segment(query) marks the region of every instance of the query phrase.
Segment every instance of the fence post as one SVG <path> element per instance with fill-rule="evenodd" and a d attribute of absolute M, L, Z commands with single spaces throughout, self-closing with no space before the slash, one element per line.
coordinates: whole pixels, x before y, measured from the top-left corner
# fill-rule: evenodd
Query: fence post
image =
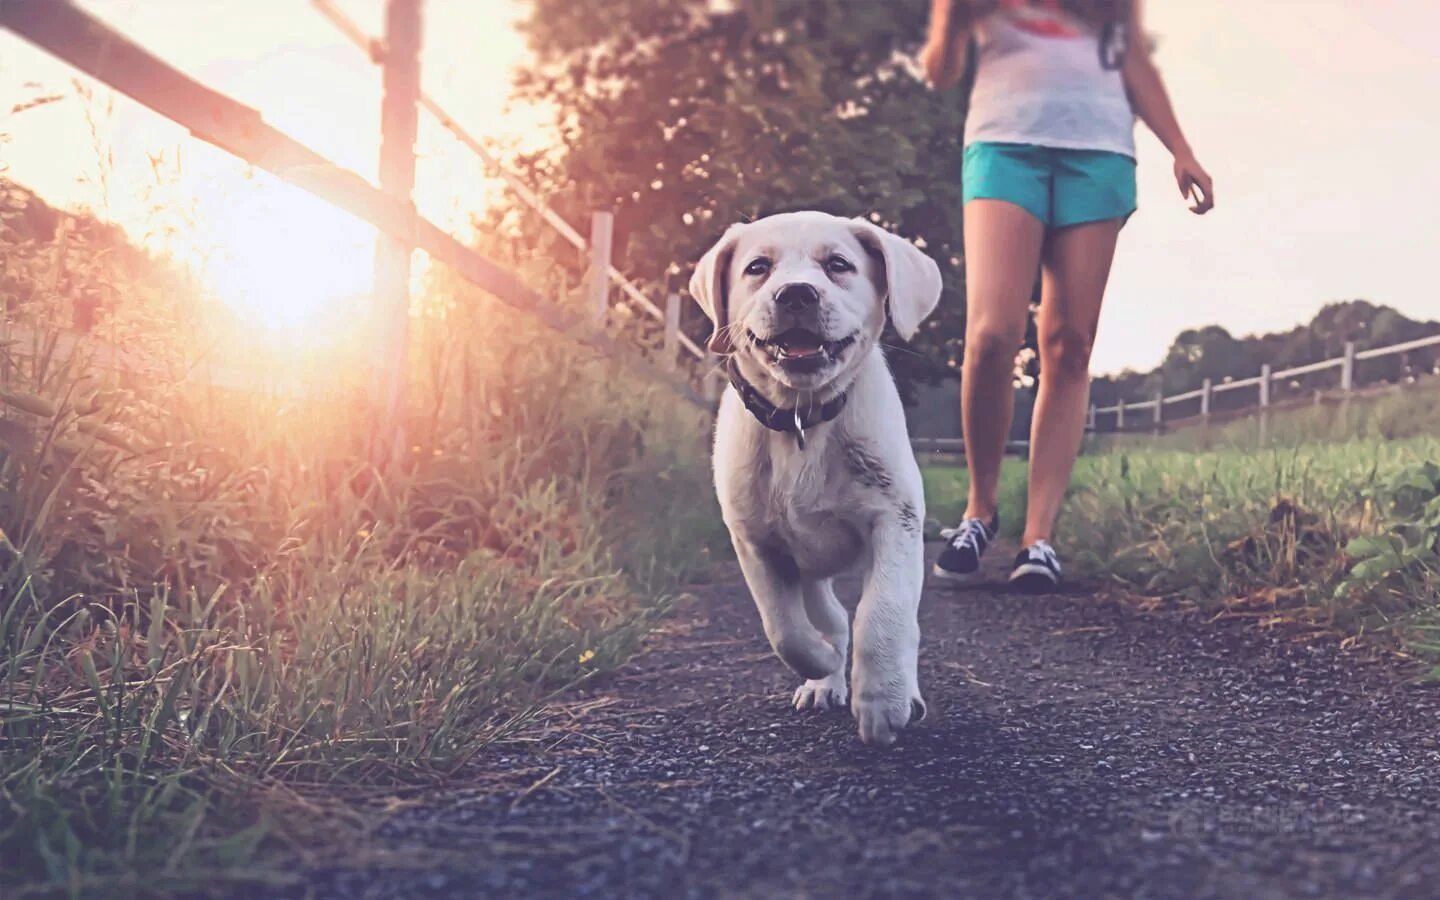
<path fill-rule="evenodd" d="M 1089 404 L 1087 420 L 1087 430 L 1092 433 L 1096 432 L 1097 422 L 1097 405 L 1093 402 Z"/>
<path fill-rule="evenodd" d="M 1123 397 L 1117 400 L 1116 411 L 1116 432 L 1123 432 L 1125 425 L 1125 403 Z"/>
<path fill-rule="evenodd" d="M 613 212 L 592 212 L 589 248 L 589 268 L 587 280 L 587 297 L 591 320 L 596 328 L 603 328 L 608 307 L 609 269 L 612 253 L 613 225 Z"/>
<path fill-rule="evenodd" d="M 385 44 L 387 49 L 383 62 L 379 181 L 381 189 L 410 209 L 415 170 L 415 145 L 418 123 L 418 99 L 420 87 L 421 0 L 388 0 L 385 15 Z M 372 447 L 372 460 L 379 464 L 405 445 L 404 424 L 409 335 L 409 286 L 413 245 L 381 233 L 377 240 L 374 267 L 374 321 L 378 327 L 375 335 L 381 359 L 376 386 L 379 420 Z"/>
<path fill-rule="evenodd" d="M 1163 423 L 1163 403 L 1164 399 L 1163 390 L 1157 390 L 1154 396 L 1154 400 L 1155 404 L 1153 414 L 1153 423 L 1157 432 L 1160 430 Z"/>
<path fill-rule="evenodd" d="M 1202 418 L 1208 419 L 1210 412 L 1213 387 L 1212 379 L 1207 377 L 1203 380 L 1201 389 L 1200 402 L 1200 414 Z"/>
<path fill-rule="evenodd" d="M 701 393 L 704 400 L 711 405 L 717 404 L 723 389 L 721 379 L 717 371 L 719 364 L 719 357 L 707 348 L 702 365 L 701 378 Z"/>
<path fill-rule="evenodd" d="M 672 292 L 666 295 L 664 311 L 663 366 L 672 371 L 677 368 L 678 363 L 680 314 L 681 310 L 681 299 L 678 293 Z"/>
<path fill-rule="evenodd" d="M 1344 346 L 1344 353 L 1341 371 L 1341 389 L 1346 395 L 1354 391 L 1354 377 L 1356 357 L 1356 347 L 1354 341 L 1347 341 Z"/>
<path fill-rule="evenodd" d="M 1259 394 L 1258 439 L 1260 447 L 1268 446 L 1269 416 L 1269 409 L 1271 398 L 1272 366 L 1267 363 L 1262 365 L 1260 375 Z"/>

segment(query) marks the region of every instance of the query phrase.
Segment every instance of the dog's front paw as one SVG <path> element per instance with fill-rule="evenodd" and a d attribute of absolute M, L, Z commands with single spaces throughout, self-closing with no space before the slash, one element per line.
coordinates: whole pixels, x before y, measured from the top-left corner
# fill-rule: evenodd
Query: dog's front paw
<path fill-rule="evenodd" d="M 857 689 L 851 707 L 853 715 L 857 721 L 861 740 L 867 744 L 888 746 L 894 743 L 900 731 L 915 722 L 922 720 L 927 715 L 927 707 L 917 689 L 871 694 Z"/>
<path fill-rule="evenodd" d="M 847 704 L 848 694 L 844 668 L 824 678 L 807 680 L 796 689 L 793 696 L 793 706 L 797 711 L 816 710 L 843 709 Z"/>

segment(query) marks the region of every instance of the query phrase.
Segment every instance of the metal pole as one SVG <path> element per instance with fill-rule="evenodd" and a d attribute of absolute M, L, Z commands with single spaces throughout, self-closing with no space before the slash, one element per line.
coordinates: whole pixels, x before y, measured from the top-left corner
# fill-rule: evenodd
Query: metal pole
<path fill-rule="evenodd" d="M 1153 422 L 1157 431 L 1159 431 L 1160 427 L 1163 423 L 1163 404 L 1164 398 L 1163 391 L 1157 390 L 1154 396 L 1154 401 Z"/>
<path fill-rule="evenodd" d="M 1116 410 L 1116 430 L 1123 433 L 1125 425 L 1125 403 L 1123 397 L 1117 401 Z"/>
<path fill-rule="evenodd" d="M 608 307 L 609 274 L 612 251 L 613 227 L 613 213 L 607 211 L 592 213 L 589 247 L 589 265 L 586 288 L 590 318 L 596 328 L 603 328 Z"/>
<path fill-rule="evenodd" d="M 1087 419 L 1087 430 L 1093 433 L 1096 429 L 1097 419 L 1097 406 L 1093 402 L 1089 404 Z"/>
<path fill-rule="evenodd" d="M 1210 412 L 1213 387 L 1211 378 L 1205 378 L 1202 383 L 1200 402 L 1200 412 L 1201 416 L 1208 419 Z"/>
<path fill-rule="evenodd" d="M 385 34 L 387 50 L 383 64 L 379 180 L 381 189 L 409 209 L 414 181 L 419 88 L 420 84 L 421 0 L 387 0 Z M 374 265 L 375 337 L 381 354 L 377 388 L 380 423 L 371 457 L 379 464 L 404 443 L 404 423 L 409 336 L 409 286 L 414 245 L 383 233 L 378 237 Z"/>

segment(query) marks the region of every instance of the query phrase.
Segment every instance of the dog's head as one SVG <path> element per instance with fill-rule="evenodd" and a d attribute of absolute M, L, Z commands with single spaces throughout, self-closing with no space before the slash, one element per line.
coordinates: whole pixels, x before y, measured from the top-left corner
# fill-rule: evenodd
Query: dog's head
<path fill-rule="evenodd" d="M 851 373 L 878 342 L 888 313 L 901 337 L 908 340 L 937 304 L 943 286 L 937 264 L 912 244 L 862 219 L 846 219 L 819 212 L 794 212 L 731 226 L 696 266 L 689 288 L 715 326 L 708 347 L 718 354 L 735 354 L 786 388 L 815 392 Z"/>

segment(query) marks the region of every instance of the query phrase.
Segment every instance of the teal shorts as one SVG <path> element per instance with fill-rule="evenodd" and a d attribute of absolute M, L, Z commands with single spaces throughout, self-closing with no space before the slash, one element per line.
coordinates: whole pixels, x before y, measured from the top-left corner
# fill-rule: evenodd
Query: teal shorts
<path fill-rule="evenodd" d="M 1049 227 L 1061 227 L 1096 221 L 1127 217 L 1136 210 L 1136 162 L 1129 156 L 1109 151 L 1064 149 L 1017 143 L 975 142 L 964 149 L 962 181 L 963 202 L 975 199 L 999 199 L 1019 205 Z"/>

